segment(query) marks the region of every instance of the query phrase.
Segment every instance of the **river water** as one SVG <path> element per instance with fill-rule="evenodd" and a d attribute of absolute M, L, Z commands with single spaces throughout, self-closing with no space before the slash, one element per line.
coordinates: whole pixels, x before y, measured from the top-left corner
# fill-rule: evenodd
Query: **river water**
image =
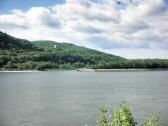
<path fill-rule="evenodd" d="M 164 125 L 168 125 L 168 71 L 152 71 L 130 72 L 86 72 L 64 71 L 48 71 L 46 72 L 28 72 L 4 73 L 0 73 L 0 126 L 84 126 L 85 123 L 88 122 L 94 125 L 98 116 L 99 109 L 102 105 L 106 105 L 111 112 L 111 109 L 117 109 L 119 105 L 122 101 L 126 101 L 131 109 L 134 116 L 139 125 L 155 112 L 161 112 L 161 120 Z"/>

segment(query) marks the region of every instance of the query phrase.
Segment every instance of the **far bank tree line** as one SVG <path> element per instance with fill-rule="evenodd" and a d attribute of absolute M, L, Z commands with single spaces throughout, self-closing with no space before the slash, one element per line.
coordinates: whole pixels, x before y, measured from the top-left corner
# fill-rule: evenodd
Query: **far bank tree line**
<path fill-rule="evenodd" d="M 95 69 L 132 69 L 130 68 L 137 69 L 168 69 L 168 60 L 166 59 L 138 59 L 134 60 L 125 60 L 121 61 L 105 62 L 99 63 L 95 65 L 94 66 Z"/>
<path fill-rule="evenodd" d="M 102 69 L 131 69 L 129 68 L 138 69 L 168 69 L 168 60 L 166 59 L 147 59 L 127 60 L 118 60 L 106 61 L 95 59 L 91 57 L 88 57 L 84 58 L 79 55 L 75 55 L 61 54 L 52 53 L 40 52 L 42 53 L 36 52 L 13 52 L 1 50 L 0 53 L 0 67 L 1 69 L 10 70 L 14 70 L 12 69 L 19 70 L 37 70 L 56 69 L 76 69 L 83 68 Z"/>
<path fill-rule="evenodd" d="M 105 69 L 123 69 L 134 68 L 161 69 L 159 68 L 167 69 L 168 67 L 168 59 L 144 59 L 132 60 L 128 60 L 122 57 L 117 56 L 110 54 L 104 53 L 96 50 L 90 49 L 72 44 L 68 43 L 60 43 L 49 41 L 37 41 L 31 42 L 27 40 L 15 38 L 2 32 L 0 32 L 0 70 L 35 70 L 58 69 L 75 69 L 82 68 Z"/>

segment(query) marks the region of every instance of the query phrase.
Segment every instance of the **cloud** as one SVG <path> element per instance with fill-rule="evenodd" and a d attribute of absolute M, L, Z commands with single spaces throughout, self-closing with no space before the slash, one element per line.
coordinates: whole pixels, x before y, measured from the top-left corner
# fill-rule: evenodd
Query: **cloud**
<path fill-rule="evenodd" d="M 89 26 L 85 25 L 87 26 L 84 25 L 82 26 L 78 26 L 74 29 L 76 30 L 84 33 L 93 34 L 98 34 L 103 32 L 103 30 L 97 28 L 91 27 L 93 26 Z"/>
<path fill-rule="evenodd" d="M 131 48 L 127 49 L 129 48 L 123 48 L 119 49 L 115 49 L 107 50 L 104 51 L 109 52 L 111 53 L 119 56 L 123 56 L 124 54 L 125 58 L 132 59 L 140 59 L 138 58 L 143 59 L 143 58 L 147 59 L 150 58 L 148 59 L 155 58 L 168 59 L 168 51 L 160 49 L 149 49 L 143 48 L 137 49 Z"/>
<path fill-rule="evenodd" d="M 24 38 L 32 40 L 36 40 L 43 39 L 52 40 L 60 42 L 71 42 L 75 44 L 82 45 L 92 48 L 102 50 L 111 53 L 116 53 L 122 56 L 133 58 L 141 57 L 145 57 L 144 51 L 146 53 L 146 57 L 167 57 L 168 47 L 168 27 L 167 23 L 168 19 L 168 7 L 164 0 L 123 0 L 118 3 L 112 0 L 66 0 L 65 4 L 57 4 L 53 6 L 47 7 L 32 7 L 28 10 L 24 11 L 16 9 L 11 11 L 11 13 L 7 14 L 0 14 L 0 30 L 1 30 L 17 37 Z M 158 51 L 157 54 L 152 51 Z M 130 54 L 126 53 L 129 52 Z"/>

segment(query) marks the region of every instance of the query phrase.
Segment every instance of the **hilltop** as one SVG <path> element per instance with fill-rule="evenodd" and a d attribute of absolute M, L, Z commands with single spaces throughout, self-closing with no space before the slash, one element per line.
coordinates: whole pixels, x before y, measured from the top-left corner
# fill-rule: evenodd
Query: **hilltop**
<path fill-rule="evenodd" d="M 34 70 L 35 69 L 39 70 L 57 68 L 63 68 L 68 69 L 81 68 L 85 67 L 88 68 L 92 68 L 96 65 L 101 63 L 105 63 L 115 61 L 120 61 L 125 60 L 125 58 L 102 52 L 84 47 L 75 45 L 70 43 L 62 43 L 51 41 L 46 41 L 42 40 L 38 41 L 29 41 L 24 39 L 16 38 L 5 33 L 1 32 L 0 33 L 0 68 L 3 69 L 10 69 L 25 70 L 30 69 Z"/>

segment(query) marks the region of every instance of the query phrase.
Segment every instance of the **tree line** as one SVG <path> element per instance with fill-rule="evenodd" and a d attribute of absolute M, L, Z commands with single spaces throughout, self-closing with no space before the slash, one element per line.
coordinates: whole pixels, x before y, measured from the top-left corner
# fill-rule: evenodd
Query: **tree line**
<path fill-rule="evenodd" d="M 125 60 L 119 61 L 105 62 L 101 62 L 97 64 L 94 65 L 94 68 L 97 69 L 132 69 L 130 68 L 137 69 L 168 69 L 168 59 L 138 59 L 134 60 Z"/>
<path fill-rule="evenodd" d="M 117 56 L 110 54 L 104 53 L 96 50 L 90 49 L 72 44 L 68 43 L 61 43 L 50 41 L 30 41 L 13 37 L 2 32 L 0 32 L 0 70 L 34 70 L 57 69 L 76 69 L 81 68 L 104 69 L 120 69 L 139 68 L 148 69 L 167 69 L 168 67 L 168 59 L 146 59 L 128 60 L 122 57 Z"/>

